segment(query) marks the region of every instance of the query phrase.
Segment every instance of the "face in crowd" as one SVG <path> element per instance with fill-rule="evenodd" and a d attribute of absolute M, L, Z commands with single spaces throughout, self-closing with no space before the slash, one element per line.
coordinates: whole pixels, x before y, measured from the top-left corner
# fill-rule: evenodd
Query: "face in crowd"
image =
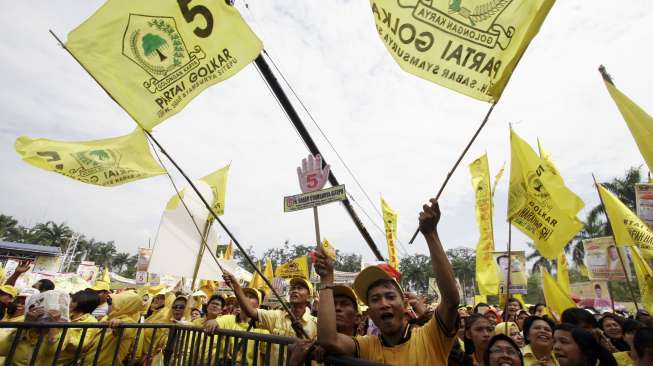
<path fill-rule="evenodd" d="M 289 299 L 291 304 L 308 304 L 310 296 L 310 291 L 304 284 L 298 283 L 292 283 L 289 288 Z"/>
<path fill-rule="evenodd" d="M 492 344 L 488 350 L 489 354 L 489 366 L 519 366 L 523 364 L 520 357 L 520 350 L 515 348 L 510 342 L 504 339 L 501 339 L 496 341 Z"/>
<path fill-rule="evenodd" d="M 13 298 L 10 294 L 5 293 L 1 291 L 0 292 L 0 303 L 7 305 L 12 302 Z"/>
<path fill-rule="evenodd" d="M 542 349 L 546 349 L 551 350 L 553 346 L 553 330 L 547 321 L 539 319 L 535 319 L 528 330 L 527 338 L 533 348 Z"/>
<path fill-rule="evenodd" d="M 357 316 L 356 305 L 352 299 L 346 296 L 336 296 L 334 299 L 335 310 L 336 316 L 336 327 L 338 332 L 343 333 L 352 333 L 357 326 Z"/>
<path fill-rule="evenodd" d="M 623 332 L 621 324 L 613 318 L 608 316 L 603 318 L 600 324 L 602 329 L 607 336 L 614 339 L 618 339 L 623 337 Z"/>
<path fill-rule="evenodd" d="M 520 311 L 517 316 L 515 320 L 515 322 L 519 328 L 519 329 L 523 329 L 523 325 L 525 320 L 529 317 L 529 314 L 525 311 Z"/>
<path fill-rule="evenodd" d="M 368 314 L 374 323 L 383 334 L 393 334 L 401 331 L 406 323 L 405 314 L 405 304 L 402 296 L 399 290 L 393 282 L 389 280 L 380 280 L 370 286 L 367 293 L 368 307 Z"/>
<path fill-rule="evenodd" d="M 222 314 L 223 304 L 223 300 L 220 298 L 213 298 L 208 302 L 207 307 L 207 318 L 215 318 L 221 315 Z"/>
<path fill-rule="evenodd" d="M 151 305 L 151 309 L 154 310 L 158 310 L 164 307 L 165 303 L 165 299 L 164 295 L 156 295 L 152 300 Z"/>
<path fill-rule="evenodd" d="M 466 327 L 465 335 L 466 339 L 471 340 L 475 347 L 473 348 L 483 350 L 487 348 L 489 342 L 495 331 L 495 327 L 487 318 L 481 317 L 476 320 L 470 325 Z"/>
<path fill-rule="evenodd" d="M 178 298 L 173 302 L 172 307 L 172 314 L 173 318 L 177 321 L 181 321 L 183 318 L 187 302 L 188 301 L 184 298 Z"/>
<path fill-rule="evenodd" d="M 507 310 L 508 314 L 510 317 L 514 317 L 521 308 L 521 304 L 517 301 L 511 301 L 508 303 Z"/>
<path fill-rule="evenodd" d="M 194 320 L 200 317 L 201 315 L 201 314 L 200 310 L 196 309 L 193 309 L 191 312 L 191 320 Z"/>

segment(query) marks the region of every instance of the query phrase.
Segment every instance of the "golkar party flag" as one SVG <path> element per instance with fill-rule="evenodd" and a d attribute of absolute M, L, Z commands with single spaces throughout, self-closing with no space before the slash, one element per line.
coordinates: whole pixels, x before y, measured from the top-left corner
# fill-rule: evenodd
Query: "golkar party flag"
<path fill-rule="evenodd" d="M 479 100 L 491 102 L 498 101 L 517 63 L 540 27 L 553 4 L 553 0 L 370 0 L 377 32 L 388 51 L 404 71 Z"/>
<path fill-rule="evenodd" d="M 389 263 L 394 269 L 399 269 L 399 262 L 397 254 L 396 246 L 397 238 L 396 240 L 397 228 L 397 214 L 382 197 L 381 202 L 385 229 L 387 242 L 388 247 Z"/>
<path fill-rule="evenodd" d="M 227 79 L 234 75 L 260 54 L 262 43 L 250 29 L 236 9 L 223 0 L 112 0 L 106 2 L 99 10 L 68 35 L 66 47 L 83 66 L 102 86 L 119 105 L 143 128 L 149 130 L 180 110 L 207 87 Z"/>
<path fill-rule="evenodd" d="M 165 170 L 152 158 L 143 130 L 138 128 L 130 134 L 119 137 L 97 140 L 78 142 L 68 142 L 45 139 L 34 139 L 24 136 L 19 137 L 15 143 L 15 149 L 25 162 L 39 168 L 57 173 L 82 182 L 102 186 L 115 186 L 141 179 L 164 174 Z"/>
<path fill-rule="evenodd" d="M 538 157 L 534 150 L 511 129 L 511 165 L 509 191 L 508 219 L 511 223 L 534 241 L 536 247 L 541 254 L 548 259 L 555 259 L 565 246 L 582 227 L 582 223 L 576 217 L 579 208 L 570 209 L 569 202 L 579 202 L 579 198 L 565 186 L 561 178 L 550 169 L 545 161 Z"/>

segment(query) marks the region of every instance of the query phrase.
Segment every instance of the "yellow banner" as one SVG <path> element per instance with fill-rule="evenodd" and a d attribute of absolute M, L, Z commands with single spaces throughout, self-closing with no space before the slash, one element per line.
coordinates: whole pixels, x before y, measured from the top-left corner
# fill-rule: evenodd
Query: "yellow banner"
<path fill-rule="evenodd" d="M 223 0 L 138 0 L 113 0 L 107 2 L 94 14 L 69 34 L 66 46 L 83 66 L 126 111 L 142 127 L 149 130 L 167 118 L 178 112 L 196 96 L 209 86 L 225 80 L 234 75 L 257 57 L 262 49 L 262 43 L 250 29 L 236 9 Z"/>
<path fill-rule="evenodd" d="M 508 219 L 511 223 L 534 241 L 536 247 L 543 256 L 548 259 L 555 259 L 565 246 L 582 227 L 582 223 L 576 217 L 577 212 L 570 211 L 567 205 L 562 203 L 580 199 L 565 186 L 559 176 L 555 176 L 544 161 L 534 152 L 532 148 L 511 129 L 511 164 L 508 211 Z"/>
<path fill-rule="evenodd" d="M 653 231 L 635 214 L 612 193 L 606 189 L 600 184 L 598 184 L 598 189 L 607 213 L 617 245 L 625 246 L 630 245 L 637 245 L 641 251 L 644 258 L 653 259 Z"/>
<path fill-rule="evenodd" d="M 498 101 L 517 63 L 540 27 L 555 0 L 509 0 L 501 1 L 479 0 L 370 0 L 377 31 L 388 51 L 404 71 L 474 98 L 485 101 Z"/>
<path fill-rule="evenodd" d="M 641 302 L 646 310 L 653 313 L 653 271 L 650 266 L 642 257 L 637 248 L 632 248 L 631 252 L 632 254 L 632 261 L 634 265 L 641 296 Z"/>
<path fill-rule="evenodd" d="M 570 282 L 569 278 L 567 258 L 563 250 L 558 256 L 556 261 L 557 273 L 557 283 L 566 293 L 571 294 Z"/>
<path fill-rule="evenodd" d="M 618 90 L 612 83 L 605 81 L 605 84 L 610 94 L 620 111 L 629 128 L 648 167 L 649 171 L 653 171 L 653 144 L 650 143 L 653 141 L 653 118 L 625 95 Z"/>
<path fill-rule="evenodd" d="M 399 262 L 397 254 L 396 246 L 397 214 L 387 203 L 382 197 L 381 199 L 381 203 L 384 221 L 387 243 L 388 247 L 389 263 L 393 268 L 398 269 L 399 267 Z"/>
<path fill-rule="evenodd" d="M 218 216 L 224 214 L 226 189 L 227 181 L 230 165 L 223 167 L 199 179 L 202 182 L 206 183 L 211 189 L 213 199 L 211 205 L 213 210 Z M 181 202 L 180 195 L 182 199 L 189 188 L 185 186 L 179 193 L 172 196 L 166 204 L 166 210 L 174 210 Z M 208 218 L 209 222 L 213 220 L 213 216 L 209 214 Z"/>
<path fill-rule="evenodd" d="M 166 173 L 164 169 L 152 157 L 143 131 L 139 128 L 128 135 L 114 138 L 88 141 L 67 142 L 44 139 L 34 139 L 24 136 L 19 137 L 15 143 L 15 149 L 25 162 L 42 169 L 54 172 L 85 183 L 103 186 L 114 186 Z"/>
<path fill-rule="evenodd" d="M 264 289 L 265 287 L 265 283 L 261 276 L 260 276 L 258 272 L 254 271 L 252 278 L 248 285 L 248 287 L 256 289 Z M 257 270 L 262 271 L 260 260 L 259 260 L 257 264 Z"/>
<path fill-rule="evenodd" d="M 279 277 L 289 279 L 299 277 L 309 280 L 308 260 L 308 256 L 302 256 L 293 259 L 286 263 L 278 266 L 275 272 L 275 277 Z"/>
<path fill-rule="evenodd" d="M 471 163 L 469 167 L 472 178 L 472 184 L 475 195 L 476 205 L 475 203 L 476 219 L 479 228 L 480 236 L 476 248 L 476 280 L 479 290 L 480 295 L 494 295 L 498 293 L 499 279 L 493 257 L 494 248 L 493 227 L 493 210 L 492 195 L 490 191 L 490 177 L 487 156 L 486 154 Z"/>
<path fill-rule="evenodd" d="M 550 311 L 552 311 L 555 319 L 559 319 L 563 311 L 569 308 L 575 308 L 576 306 L 575 302 L 571 299 L 570 295 L 564 291 L 548 272 L 545 268 L 541 267 L 543 279 L 543 287 L 545 300 L 546 304 Z"/>

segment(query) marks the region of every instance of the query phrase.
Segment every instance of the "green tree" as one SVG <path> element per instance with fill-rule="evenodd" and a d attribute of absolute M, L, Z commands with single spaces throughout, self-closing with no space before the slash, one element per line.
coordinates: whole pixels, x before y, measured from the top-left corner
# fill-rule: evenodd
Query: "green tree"
<path fill-rule="evenodd" d="M 528 303 L 533 304 L 540 303 L 544 303 L 544 296 L 541 278 L 541 274 L 533 272 L 528 278 L 527 285 L 527 289 L 528 293 L 524 296 L 524 300 Z"/>
<path fill-rule="evenodd" d="M 65 223 L 56 224 L 53 220 L 48 222 L 35 225 L 34 229 L 40 238 L 42 243 L 53 246 L 58 246 L 64 252 L 73 234 L 72 229 Z"/>
<path fill-rule="evenodd" d="M 336 254 L 337 260 L 335 264 L 335 269 L 339 271 L 348 272 L 359 272 L 361 266 L 362 256 L 352 253 L 343 253 L 339 250 L 336 250 Z"/>
<path fill-rule="evenodd" d="M 18 221 L 11 216 L 3 215 L 5 214 L 0 214 L 0 239 L 5 239 L 11 232 L 15 230 L 18 225 Z"/>
<path fill-rule="evenodd" d="M 156 52 L 159 57 L 161 62 L 168 58 L 160 51 L 160 48 L 168 46 L 166 42 L 163 38 L 159 36 L 154 34 L 148 33 L 142 39 L 142 46 L 145 56 L 150 56 Z"/>
<path fill-rule="evenodd" d="M 432 270 L 431 263 L 431 259 L 429 256 L 422 254 L 415 254 L 401 258 L 399 265 L 400 272 L 402 273 L 401 284 L 404 289 L 423 294 L 427 293 L 429 278 L 434 276 Z"/>
<path fill-rule="evenodd" d="M 114 272 L 118 273 L 122 273 L 124 266 L 125 268 L 128 264 L 130 256 L 128 253 L 120 252 L 122 253 L 117 253 L 112 259 L 111 264 L 111 268 Z"/>
<path fill-rule="evenodd" d="M 541 255 L 539 251 L 532 242 L 527 242 L 528 247 L 534 250 L 525 257 L 528 262 L 534 261 L 532 269 L 533 274 L 540 272 L 541 268 L 546 268 L 550 273 L 553 266 L 552 261 L 550 261 Z"/>
<path fill-rule="evenodd" d="M 465 297 L 466 297 L 474 293 L 474 289 L 472 286 L 475 280 L 476 268 L 476 257 L 474 249 L 466 247 L 458 247 L 446 251 L 446 254 L 453 268 L 455 275 L 460 281 Z"/>

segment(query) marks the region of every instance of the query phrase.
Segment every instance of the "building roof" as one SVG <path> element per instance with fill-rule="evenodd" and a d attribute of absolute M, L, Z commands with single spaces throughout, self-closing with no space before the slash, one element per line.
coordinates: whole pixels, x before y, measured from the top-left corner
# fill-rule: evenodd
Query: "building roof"
<path fill-rule="evenodd" d="M 61 256 L 62 254 L 61 249 L 56 246 L 49 246 L 37 244 L 19 243 L 0 241 L 0 250 L 7 251 L 12 251 L 33 254 L 51 256 Z"/>

